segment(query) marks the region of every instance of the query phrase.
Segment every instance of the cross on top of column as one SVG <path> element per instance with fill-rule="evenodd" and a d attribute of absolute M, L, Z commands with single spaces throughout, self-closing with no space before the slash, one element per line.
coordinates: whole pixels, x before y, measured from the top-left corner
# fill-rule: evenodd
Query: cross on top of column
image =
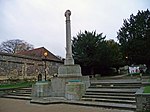
<path fill-rule="evenodd" d="M 65 17 L 70 17 L 71 15 L 71 11 L 70 10 L 66 10 L 65 15 Z"/>

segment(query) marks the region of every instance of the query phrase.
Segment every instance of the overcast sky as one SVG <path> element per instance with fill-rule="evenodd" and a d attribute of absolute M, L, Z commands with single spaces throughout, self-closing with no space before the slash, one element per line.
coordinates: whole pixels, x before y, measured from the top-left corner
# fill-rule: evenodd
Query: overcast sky
<path fill-rule="evenodd" d="M 92 31 L 96 30 L 97 33 L 102 33 L 106 35 L 107 39 L 113 39 L 116 41 L 117 32 L 123 23 L 123 19 L 127 19 L 133 13 L 134 15 L 137 14 L 138 10 L 143 10 L 150 9 L 150 0 L 0 0 L 0 43 L 12 39 L 19 39 L 24 40 L 29 43 L 34 45 L 35 48 L 39 47 L 43 47 L 43 46 L 56 55 L 63 57 L 65 57 L 65 18 L 64 14 L 67 9 L 70 9 L 72 13 L 71 16 L 71 30 L 72 36 L 76 36 L 80 30 L 84 32 L 85 30 Z"/>

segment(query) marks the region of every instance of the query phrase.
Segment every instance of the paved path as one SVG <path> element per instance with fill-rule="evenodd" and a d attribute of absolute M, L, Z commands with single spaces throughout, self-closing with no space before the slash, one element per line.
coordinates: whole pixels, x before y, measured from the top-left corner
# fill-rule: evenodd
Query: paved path
<path fill-rule="evenodd" d="M 59 104 L 46 105 L 30 104 L 30 102 L 28 101 L 22 100 L 10 99 L 4 98 L 0 98 L 0 112 L 133 112 L 131 111 L 124 110 L 108 109 L 93 107 L 79 106 L 75 105 Z"/>

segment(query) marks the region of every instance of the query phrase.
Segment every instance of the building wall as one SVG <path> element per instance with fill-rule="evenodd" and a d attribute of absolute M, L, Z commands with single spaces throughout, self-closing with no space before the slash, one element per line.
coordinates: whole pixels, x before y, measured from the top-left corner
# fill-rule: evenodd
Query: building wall
<path fill-rule="evenodd" d="M 19 55 L 15 55 L 4 53 L 0 53 L 0 80 L 15 79 L 33 79 L 31 78 L 37 79 L 38 74 L 42 74 L 44 77 L 45 73 L 45 63 L 41 58 L 37 58 L 25 56 Z M 54 61 L 46 60 L 46 70 L 47 78 L 49 78 L 53 75 L 57 73 L 58 69 L 59 66 L 63 63 Z"/>

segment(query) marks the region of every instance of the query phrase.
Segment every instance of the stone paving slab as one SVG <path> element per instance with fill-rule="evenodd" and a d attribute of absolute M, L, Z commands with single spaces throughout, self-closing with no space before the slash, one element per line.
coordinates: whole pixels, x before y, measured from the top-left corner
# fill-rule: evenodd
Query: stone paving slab
<path fill-rule="evenodd" d="M 1 97 L 6 98 L 17 99 L 26 100 L 31 100 L 31 97 L 29 96 L 19 96 L 9 95 L 5 95 Z"/>
<path fill-rule="evenodd" d="M 55 98 L 57 97 L 53 98 L 51 96 L 50 98 L 46 98 L 42 99 L 44 98 L 33 99 L 30 101 L 31 103 L 40 104 L 66 104 L 81 105 L 88 106 L 101 107 L 112 108 L 116 108 L 124 110 L 128 109 L 126 110 L 135 110 L 136 108 L 136 106 L 131 104 L 126 104 L 114 103 L 100 102 L 85 101 L 76 101 L 66 100 L 65 98 L 59 97 Z"/>
<path fill-rule="evenodd" d="M 95 107 L 75 105 L 61 104 L 41 105 L 33 104 L 28 101 L 24 100 L 11 99 L 5 98 L 0 98 L 0 112 L 134 112 L 131 110 L 125 110 L 109 108 Z"/>

